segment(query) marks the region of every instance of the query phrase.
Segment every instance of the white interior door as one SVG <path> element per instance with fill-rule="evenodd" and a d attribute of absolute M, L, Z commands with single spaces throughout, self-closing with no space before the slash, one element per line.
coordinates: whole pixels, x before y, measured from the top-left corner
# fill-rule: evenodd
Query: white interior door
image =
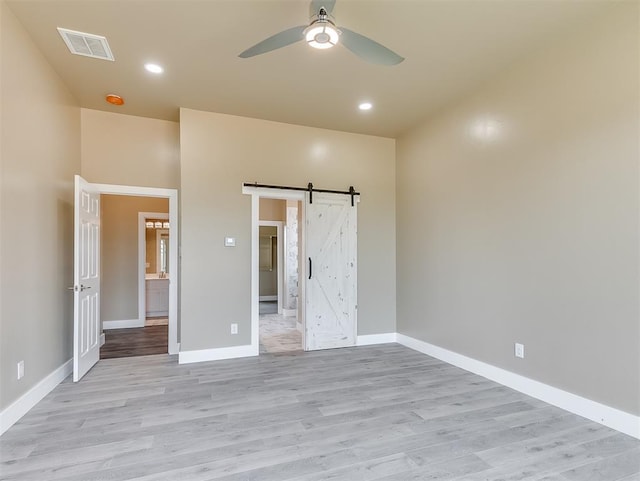
<path fill-rule="evenodd" d="M 100 194 L 92 185 L 76 174 L 75 179 L 74 229 L 74 365 L 73 377 L 75 383 L 79 381 L 99 359 L 100 343 Z"/>
<path fill-rule="evenodd" d="M 305 291 L 305 350 L 316 350 L 352 346 L 356 345 L 357 315 L 357 203 L 352 207 L 350 195 L 319 193 L 314 192 L 311 204 L 307 193 L 305 217 L 306 221 L 306 255 L 307 259 Z"/>

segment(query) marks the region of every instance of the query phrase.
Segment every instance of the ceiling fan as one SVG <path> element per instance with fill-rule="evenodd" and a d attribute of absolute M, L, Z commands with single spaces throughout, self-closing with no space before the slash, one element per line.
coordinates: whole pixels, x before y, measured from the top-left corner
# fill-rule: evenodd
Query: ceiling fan
<path fill-rule="evenodd" d="M 335 5 L 335 0 L 312 0 L 310 6 L 311 24 L 291 28 L 278 33 L 258 43 L 239 54 L 240 58 L 247 58 L 266 53 L 295 43 L 304 40 L 312 47 L 319 49 L 325 49 L 330 48 L 340 43 L 357 56 L 368 62 L 381 65 L 395 65 L 403 62 L 404 58 L 380 44 L 358 33 L 343 27 L 338 30 L 331 14 Z"/>

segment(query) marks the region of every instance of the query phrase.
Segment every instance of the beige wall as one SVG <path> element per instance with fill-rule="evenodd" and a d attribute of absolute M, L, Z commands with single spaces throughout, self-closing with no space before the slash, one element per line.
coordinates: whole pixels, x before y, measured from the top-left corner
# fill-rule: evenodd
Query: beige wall
<path fill-rule="evenodd" d="M 82 108 L 81 112 L 82 132 L 82 176 L 90 182 L 123 185 L 178 189 L 180 182 L 179 125 L 175 122 L 98 111 Z"/>
<path fill-rule="evenodd" d="M 464 100 L 397 140 L 398 326 L 399 332 L 635 414 L 640 414 L 639 252 L 639 66 L 638 3 L 615 5 L 615 12 L 578 32 L 569 32 L 529 59 L 525 59 Z M 514 358 L 514 342 L 525 343 L 525 359 Z"/>
<path fill-rule="evenodd" d="M 72 357 L 73 329 L 73 294 L 65 288 L 73 284 L 73 175 L 80 172 L 80 110 L 76 101 L 37 49 L 6 4 L 0 0 L 0 42 L 1 56 L 0 81 L 1 115 L 0 156 L 0 283 L 0 410 L 5 408 Z M 16 365 L 21 359 L 25 364 L 25 378 L 16 380 Z"/>
<path fill-rule="evenodd" d="M 181 350 L 191 350 L 250 344 L 251 198 L 241 193 L 243 182 L 306 186 L 311 180 L 317 188 L 347 189 L 351 184 L 363 193 L 358 210 L 358 263 L 359 271 L 358 334 L 395 332 L 395 142 L 391 139 L 345 133 L 226 115 L 181 109 L 182 279 Z M 238 239 L 236 248 L 223 247 L 224 236 L 233 236 Z M 239 324 L 239 334 L 231 336 L 229 325 L 234 322 Z M 203 217 L 212 221 L 202 222 Z"/>
<path fill-rule="evenodd" d="M 259 219 L 267 221 L 279 221 L 286 222 L 286 200 L 277 199 L 261 198 L 259 202 Z"/>
<path fill-rule="evenodd" d="M 167 198 L 158 198 L 114 195 L 101 195 L 101 265 L 102 269 L 101 284 L 101 321 L 105 321 L 138 319 L 138 212 L 168 213 L 169 206 Z"/>

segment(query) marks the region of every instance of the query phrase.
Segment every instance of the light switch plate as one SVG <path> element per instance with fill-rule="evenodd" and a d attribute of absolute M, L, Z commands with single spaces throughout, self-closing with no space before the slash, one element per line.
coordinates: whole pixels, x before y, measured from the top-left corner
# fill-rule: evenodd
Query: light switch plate
<path fill-rule="evenodd" d="M 225 237 L 224 244 L 227 247 L 235 247 L 236 245 L 236 239 L 233 237 Z"/>

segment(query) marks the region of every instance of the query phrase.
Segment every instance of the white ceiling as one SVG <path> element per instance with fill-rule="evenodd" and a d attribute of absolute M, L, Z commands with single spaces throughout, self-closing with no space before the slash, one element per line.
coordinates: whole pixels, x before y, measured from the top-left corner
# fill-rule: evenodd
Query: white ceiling
<path fill-rule="evenodd" d="M 309 2 L 304 0 L 7 0 L 10 7 L 83 107 L 178 121 L 180 107 L 204 110 L 353 132 L 395 137 L 429 116 L 434 111 L 483 82 L 521 56 L 537 48 L 552 48 L 554 36 L 569 34 L 574 27 L 611 7 L 611 2 L 570 0 L 338 0 L 334 12 L 335 22 L 372 38 L 407 58 L 402 64 L 390 67 L 367 64 L 341 46 L 320 52 L 300 43 L 250 59 L 238 59 L 238 53 L 278 31 L 307 23 Z M 106 36 L 117 61 L 112 62 L 71 55 L 55 28 L 60 27 Z M 144 62 L 156 61 L 166 69 L 162 76 L 154 76 L 143 69 Z M 106 93 L 117 93 L 125 98 L 126 105 L 117 108 L 104 102 Z M 360 113 L 356 105 L 363 100 L 374 102 L 373 111 Z"/>

